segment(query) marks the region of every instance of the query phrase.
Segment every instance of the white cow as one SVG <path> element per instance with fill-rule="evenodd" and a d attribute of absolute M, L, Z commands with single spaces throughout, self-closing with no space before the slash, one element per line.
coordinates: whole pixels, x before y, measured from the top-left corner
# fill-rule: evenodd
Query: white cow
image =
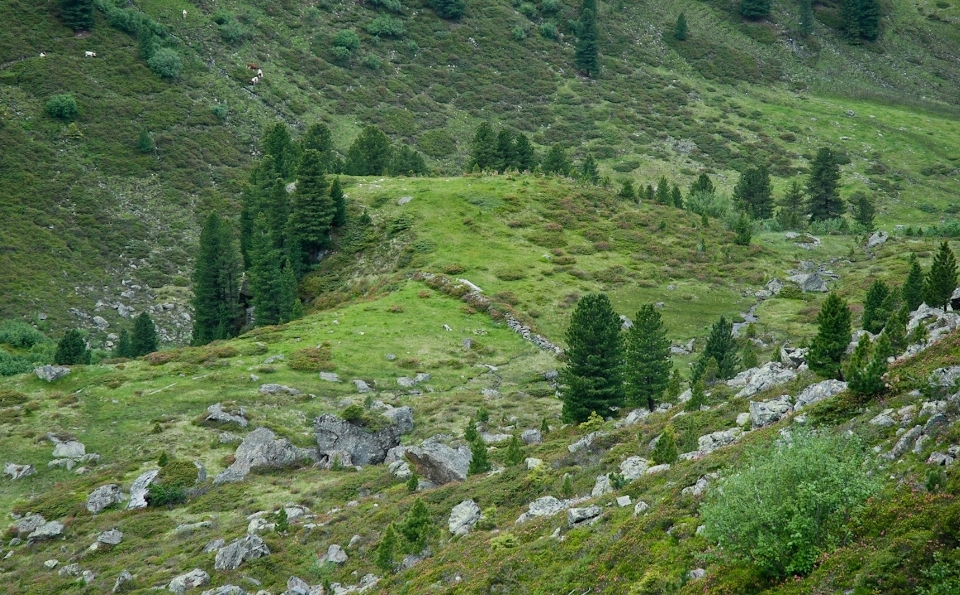
<path fill-rule="evenodd" d="M 185 19 L 187 16 L 187 11 L 185 8 L 182 12 L 182 17 Z"/>
<path fill-rule="evenodd" d="M 85 57 L 95 57 L 98 55 L 94 52 L 90 51 L 85 51 L 84 54 Z"/>
<path fill-rule="evenodd" d="M 40 52 L 40 58 L 45 58 L 46 56 L 45 52 Z"/>
<path fill-rule="evenodd" d="M 264 76 L 262 69 L 258 69 L 257 72 L 257 77 L 262 79 Z"/>
<path fill-rule="evenodd" d="M 251 85 L 257 85 L 260 81 L 259 77 L 253 77 L 250 82 Z"/>

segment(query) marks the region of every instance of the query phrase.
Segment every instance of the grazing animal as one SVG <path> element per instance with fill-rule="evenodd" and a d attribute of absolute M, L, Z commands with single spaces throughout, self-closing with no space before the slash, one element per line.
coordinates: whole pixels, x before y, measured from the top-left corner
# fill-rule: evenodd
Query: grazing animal
<path fill-rule="evenodd" d="M 250 70 L 258 70 L 259 68 L 259 66 L 255 63 L 247 63 L 247 68 Z"/>
<path fill-rule="evenodd" d="M 261 78 L 262 79 L 264 75 L 263 76 L 263 71 L 260 69 L 258 69 L 257 72 L 257 77 Z"/>
<path fill-rule="evenodd" d="M 182 12 L 182 17 L 185 19 L 187 16 L 187 11 L 185 8 Z"/>
<path fill-rule="evenodd" d="M 260 81 L 259 77 L 253 77 L 250 82 L 251 85 L 257 85 Z"/>
<path fill-rule="evenodd" d="M 96 57 L 96 53 L 92 51 L 85 51 L 84 54 L 85 57 Z"/>
<path fill-rule="evenodd" d="M 40 52 L 40 58 L 45 58 L 46 56 L 45 52 Z"/>

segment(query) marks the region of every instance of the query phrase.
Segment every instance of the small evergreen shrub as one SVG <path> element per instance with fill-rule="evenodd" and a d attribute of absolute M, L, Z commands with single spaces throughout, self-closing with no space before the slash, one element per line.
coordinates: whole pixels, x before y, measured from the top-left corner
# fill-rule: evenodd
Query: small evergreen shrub
<path fill-rule="evenodd" d="M 78 113 L 78 107 L 75 99 L 72 94 L 60 94 L 52 96 L 47 102 L 45 107 L 48 114 L 53 117 L 63 120 L 71 120 L 77 117 Z"/>
<path fill-rule="evenodd" d="M 149 68 L 155 73 L 163 78 L 174 79 L 178 78 L 182 70 L 182 62 L 177 52 L 170 48 L 159 48 L 148 61 Z"/>
<path fill-rule="evenodd" d="M 367 32 L 371 35 L 379 37 L 389 37 L 400 38 L 405 35 L 405 27 L 403 23 L 400 19 L 389 16 L 389 15 L 382 14 L 373 19 L 366 27 Z"/>

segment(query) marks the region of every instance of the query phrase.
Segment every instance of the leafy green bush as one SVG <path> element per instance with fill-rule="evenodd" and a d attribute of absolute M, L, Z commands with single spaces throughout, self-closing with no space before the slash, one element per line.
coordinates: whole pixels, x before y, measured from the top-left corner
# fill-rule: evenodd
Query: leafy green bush
<path fill-rule="evenodd" d="M 13 320 L 4 320 L 0 322 L 0 344 L 6 344 L 18 348 L 31 348 L 36 344 L 49 341 L 41 332 L 30 325 L 21 321 Z"/>
<path fill-rule="evenodd" d="M 705 535 L 734 557 L 752 561 L 765 575 L 781 578 L 794 574 L 805 574 L 812 570 L 820 555 L 836 548 L 850 537 L 849 519 L 879 487 L 879 479 L 868 474 L 867 457 L 859 440 L 801 429 L 794 431 L 791 437 L 750 453 L 741 471 L 720 481 L 717 489 L 711 490 L 701 508 L 701 515 L 706 527 Z"/>
<path fill-rule="evenodd" d="M 180 486 L 172 485 L 165 485 L 153 483 L 148 488 L 148 493 L 145 499 L 150 507 L 174 506 L 185 503 L 187 499 L 186 490 Z"/>
<path fill-rule="evenodd" d="M 520 41 L 526 39 L 528 35 L 527 28 L 522 25 L 518 24 L 511 30 L 512 35 L 515 41 Z"/>
<path fill-rule="evenodd" d="M 249 35 L 249 31 L 244 27 L 235 19 L 231 19 L 219 26 L 219 31 L 222 38 L 229 43 L 236 43 L 246 39 Z"/>
<path fill-rule="evenodd" d="M 934 564 L 921 572 L 930 584 L 931 588 L 920 588 L 918 592 L 921 595 L 948 595 L 960 592 L 960 548 L 949 552 L 934 552 Z"/>
<path fill-rule="evenodd" d="M 402 6 L 399 0 L 369 0 L 370 4 L 374 6 L 380 7 L 390 11 L 398 13 L 402 11 Z"/>
<path fill-rule="evenodd" d="M 45 106 L 47 113 L 51 116 L 63 120 L 71 120 L 77 117 L 78 113 L 78 107 L 75 99 L 72 94 L 60 94 L 52 96 L 47 102 Z"/>
<path fill-rule="evenodd" d="M 153 72 L 162 77 L 172 79 L 176 79 L 182 70 L 182 62 L 179 56 L 175 50 L 168 48 L 161 48 L 154 53 L 152 57 L 148 60 L 148 66 Z"/>
<path fill-rule="evenodd" d="M 731 210 L 731 205 L 729 197 L 721 193 L 703 192 L 693 192 L 686 199 L 685 205 L 688 210 L 699 215 L 705 215 L 709 217 L 724 219 Z"/>
<path fill-rule="evenodd" d="M 341 47 L 351 51 L 359 48 L 361 43 L 359 37 L 355 31 L 351 30 L 341 30 L 333 38 L 333 42 L 334 47 Z"/>
<path fill-rule="evenodd" d="M 558 38 L 558 31 L 556 26 L 554 23 L 547 21 L 540 25 L 539 30 L 540 34 L 545 38 L 554 40 Z"/>
<path fill-rule="evenodd" d="M 380 37 L 390 37 L 401 38 L 405 33 L 405 28 L 403 22 L 399 19 L 388 15 L 382 14 L 378 16 L 365 27 L 369 34 Z"/>

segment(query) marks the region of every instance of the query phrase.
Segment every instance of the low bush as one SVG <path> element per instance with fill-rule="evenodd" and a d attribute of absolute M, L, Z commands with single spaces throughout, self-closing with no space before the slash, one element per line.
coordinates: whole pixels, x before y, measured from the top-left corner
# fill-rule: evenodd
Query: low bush
<path fill-rule="evenodd" d="M 52 96 L 47 102 L 45 106 L 46 112 L 51 116 L 63 120 L 72 120 L 78 116 L 78 107 L 75 99 L 72 94 L 60 94 Z"/>
<path fill-rule="evenodd" d="M 174 79 L 178 78 L 182 70 L 183 65 L 179 55 L 176 51 L 170 48 L 159 48 L 148 61 L 149 68 L 155 73 L 163 78 Z"/>

